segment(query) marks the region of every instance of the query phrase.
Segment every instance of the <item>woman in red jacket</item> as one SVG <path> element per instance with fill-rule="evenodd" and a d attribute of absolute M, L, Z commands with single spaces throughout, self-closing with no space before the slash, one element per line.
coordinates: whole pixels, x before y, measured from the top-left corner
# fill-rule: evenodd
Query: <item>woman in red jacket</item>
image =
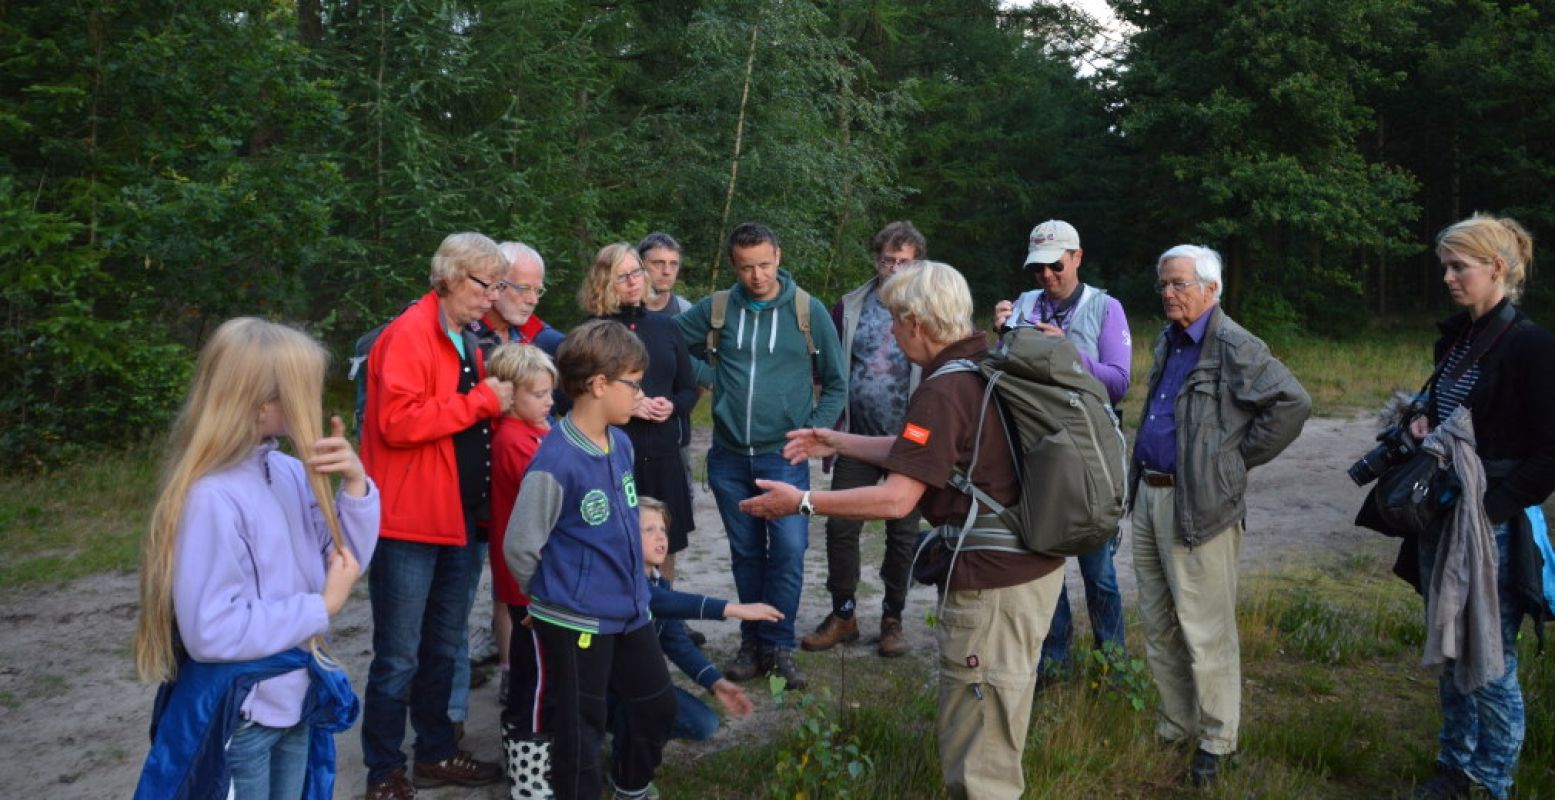
<path fill-rule="evenodd" d="M 384 497 L 379 551 L 369 571 L 374 624 L 374 656 L 367 684 L 362 733 L 370 800 L 414 797 L 402 750 L 407 709 L 416 732 L 414 782 L 421 788 L 445 784 L 482 785 L 500 779 L 498 765 L 478 761 L 458 747 L 448 709 L 456 661 L 466 640 L 473 580 L 478 580 L 480 562 L 469 557 L 478 522 L 486 513 L 489 495 L 491 420 L 512 404 L 512 384 L 484 376 L 484 363 L 469 324 L 484 315 L 506 286 L 508 263 L 492 240 L 475 232 L 448 235 L 432 259 L 431 290 L 384 329 L 369 354 L 361 459 Z"/>

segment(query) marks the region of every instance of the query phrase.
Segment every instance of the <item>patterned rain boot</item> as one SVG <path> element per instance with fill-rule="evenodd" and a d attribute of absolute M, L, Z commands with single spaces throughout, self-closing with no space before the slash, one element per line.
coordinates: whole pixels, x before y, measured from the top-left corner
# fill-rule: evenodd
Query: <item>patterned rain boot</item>
<path fill-rule="evenodd" d="M 554 796 L 549 783 L 550 769 L 551 742 L 548 736 L 521 731 L 517 726 L 504 723 L 502 740 L 509 788 L 509 800 L 551 800 Z"/>

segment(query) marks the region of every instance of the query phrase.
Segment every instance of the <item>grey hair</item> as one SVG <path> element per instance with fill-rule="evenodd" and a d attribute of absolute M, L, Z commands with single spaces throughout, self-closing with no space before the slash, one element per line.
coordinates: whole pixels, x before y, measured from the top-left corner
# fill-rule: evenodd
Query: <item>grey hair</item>
<path fill-rule="evenodd" d="M 499 281 L 506 277 L 510 264 L 504 257 L 495 242 L 483 234 L 472 232 L 463 232 L 447 235 L 432 258 L 429 279 L 430 287 L 441 296 L 447 295 L 454 283 L 472 274 L 472 270 L 489 263 L 496 269 Z"/>
<path fill-rule="evenodd" d="M 1190 260 L 1193 264 L 1196 279 L 1202 283 L 1215 285 L 1215 298 L 1218 302 L 1223 290 L 1221 257 L 1216 251 L 1206 246 L 1189 244 L 1180 244 L 1165 251 L 1158 259 L 1156 270 L 1159 278 L 1161 269 L 1168 261 L 1181 258 Z"/>
<path fill-rule="evenodd" d="M 969 286 L 962 275 L 951 265 L 934 261 L 916 261 L 900 269 L 883 283 L 878 291 L 879 300 L 894 317 L 919 323 L 932 341 L 948 343 L 970 336 L 974 330 L 972 322 L 973 303 Z"/>
<path fill-rule="evenodd" d="M 531 246 L 521 241 L 506 241 L 497 246 L 510 265 L 514 263 L 520 256 L 526 256 L 538 263 L 543 271 L 545 267 L 544 258 Z"/>

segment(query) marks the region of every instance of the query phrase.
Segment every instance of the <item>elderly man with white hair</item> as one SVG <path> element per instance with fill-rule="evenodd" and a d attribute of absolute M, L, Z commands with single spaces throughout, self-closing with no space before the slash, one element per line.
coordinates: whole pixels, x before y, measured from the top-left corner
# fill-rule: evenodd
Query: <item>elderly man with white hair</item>
<path fill-rule="evenodd" d="M 925 376 L 911 397 L 898 435 L 868 436 L 815 427 L 791 432 L 784 453 L 792 462 L 835 454 L 882 466 L 889 473 L 883 483 L 839 491 L 801 491 L 787 484 L 758 480 L 765 493 L 740 504 L 746 513 L 771 518 L 796 512 L 862 519 L 897 519 L 917 509 L 933 526 L 961 529 L 972 498 L 950 484 L 956 471 L 968 472 L 975 450 L 981 452 L 970 479 L 984 492 L 1006 506 L 1015 503 L 1021 490 L 1001 415 L 990 414 L 977 439 L 985 381 L 978 371 L 942 368 L 960 359 L 979 361 L 989 352 L 986 336 L 972 328 L 972 299 L 965 279 L 953 267 L 937 262 L 920 262 L 900 269 L 879 288 L 879 298 L 891 315 L 893 332 L 903 353 Z M 1061 559 L 1035 553 L 963 548 L 948 575 L 941 579 L 942 609 L 936 631 L 940 653 L 937 734 L 942 772 L 952 798 L 1020 798 L 1025 790 L 1021 762 L 1031 711 L 1037 665 L 1063 579 Z M 977 527 L 1003 527 L 996 514 L 979 515 Z"/>
<path fill-rule="evenodd" d="M 1225 758 L 1236 752 L 1240 712 L 1240 655 L 1235 613 L 1239 554 L 1246 508 L 1247 471 L 1277 457 L 1297 436 L 1310 412 L 1310 397 L 1262 341 L 1232 320 L 1219 306 L 1222 261 L 1212 248 L 1182 244 L 1164 252 L 1157 262 L 1158 288 L 1168 324 L 1156 339 L 1143 418 L 1137 432 L 1129 483 L 1134 561 L 1149 664 L 1161 698 L 1157 734 L 1161 742 L 1196 747 L 1189 777 L 1199 787 L 1215 783 Z"/>

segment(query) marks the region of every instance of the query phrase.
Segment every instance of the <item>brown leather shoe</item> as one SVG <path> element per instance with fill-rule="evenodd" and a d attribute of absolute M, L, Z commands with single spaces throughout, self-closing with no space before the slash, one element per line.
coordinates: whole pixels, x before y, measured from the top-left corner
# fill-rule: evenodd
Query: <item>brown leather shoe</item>
<path fill-rule="evenodd" d="M 416 790 L 406 776 L 403 766 L 394 770 L 383 782 L 369 786 L 366 795 L 366 800 L 415 800 Z"/>
<path fill-rule="evenodd" d="M 502 778 L 501 768 L 496 764 L 477 760 L 468 751 L 458 751 L 452 756 L 441 761 L 433 762 L 416 761 L 412 780 L 417 788 L 428 788 L 452 783 L 467 786 L 480 786 L 494 783 Z"/>
<path fill-rule="evenodd" d="M 811 652 L 828 650 L 840 643 L 854 642 L 860 638 L 857 615 L 845 620 L 832 613 L 827 616 L 815 631 L 802 637 L 800 643 L 803 649 Z"/>
<path fill-rule="evenodd" d="M 881 621 L 880 636 L 878 644 L 878 654 L 883 657 L 898 657 L 906 654 L 910 649 L 904 633 L 901 619 L 894 617 L 883 617 Z"/>

